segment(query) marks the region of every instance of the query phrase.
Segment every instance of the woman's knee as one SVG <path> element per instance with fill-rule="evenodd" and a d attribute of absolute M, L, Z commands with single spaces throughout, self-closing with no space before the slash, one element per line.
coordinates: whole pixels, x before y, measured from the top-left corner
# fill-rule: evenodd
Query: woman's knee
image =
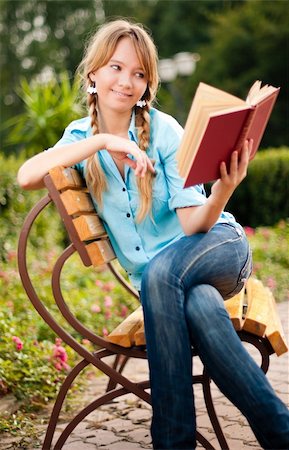
<path fill-rule="evenodd" d="M 217 289 L 211 285 L 204 284 L 194 286 L 190 289 L 186 297 L 185 305 L 185 309 L 187 320 L 197 328 L 202 327 L 206 330 L 211 321 L 219 315 L 226 316 L 227 314 L 225 308 L 223 299 L 221 295 Z"/>

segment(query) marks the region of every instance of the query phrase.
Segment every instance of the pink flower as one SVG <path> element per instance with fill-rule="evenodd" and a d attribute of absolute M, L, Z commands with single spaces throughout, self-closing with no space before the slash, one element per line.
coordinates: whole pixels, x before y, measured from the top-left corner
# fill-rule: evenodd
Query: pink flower
<path fill-rule="evenodd" d="M 269 277 L 267 280 L 267 287 L 268 287 L 273 290 L 275 289 L 277 284 L 275 279 L 273 277 Z"/>
<path fill-rule="evenodd" d="M 103 282 L 102 281 L 97 279 L 95 282 L 95 285 L 101 288 L 103 287 Z"/>
<path fill-rule="evenodd" d="M 107 292 L 108 292 L 112 291 L 115 287 L 115 283 L 112 281 L 110 281 L 106 283 L 103 286 L 103 290 Z"/>
<path fill-rule="evenodd" d="M 90 341 L 89 340 L 84 338 L 83 340 L 82 338 L 82 344 L 85 345 L 89 345 L 90 343 Z"/>
<path fill-rule="evenodd" d="M 107 310 L 106 312 L 105 310 L 105 318 L 106 320 L 110 319 L 112 315 L 111 311 Z"/>
<path fill-rule="evenodd" d="M 109 296 L 105 296 L 104 300 L 104 304 L 106 308 L 110 308 L 111 307 L 113 302 L 112 303 L 112 298 Z"/>
<path fill-rule="evenodd" d="M 12 336 L 12 339 L 14 343 L 15 341 L 16 350 L 18 351 L 22 350 L 23 346 L 23 343 L 20 338 L 16 336 Z"/>
<path fill-rule="evenodd" d="M 67 370 L 69 369 L 69 365 L 67 363 L 68 357 L 66 351 L 62 345 L 61 346 L 62 341 L 59 337 L 55 339 L 55 344 L 53 348 L 52 359 L 54 366 L 57 370 Z"/>
<path fill-rule="evenodd" d="M 99 313 L 101 310 L 100 306 L 97 304 L 93 304 L 91 307 L 91 311 L 95 313 Z"/>
<path fill-rule="evenodd" d="M 4 272 L 5 271 L 0 270 L 0 278 L 1 278 L 6 282 L 10 281 L 9 280 L 9 276 L 8 273 Z"/>
<path fill-rule="evenodd" d="M 261 233 L 264 238 L 268 239 L 270 236 L 270 230 L 269 230 L 265 228 L 263 229 L 262 229 Z"/>
<path fill-rule="evenodd" d="M 14 310 L 14 303 L 11 301 L 7 301 L 6 305 L 8 305 L 6 306 L 12 310 Z"/>
<path fill-rule="evenodd" d="M 13 261 L 16 257 L 17 256 L 17 252 L 15 250 L 11 250 L 7 252 L 7 258 L 9 262 Z"/>
<path fill-rule="evenodd" d="M 107 329 L 104 327 L 102 331 L 103 335 L 103 336 L 107 336 L 109 334 Z"/>
<path fill-rule="evenodd" d="M 128 313 L 128 309 L 126 305 L 121 305 L 121 309 L 120 313 L 121 317 L 126 317 Z"/>
<path fill-rule="evenodd" d="M 247 226 L 244 227 L 245 232 L 248 237 L 252 236 L 256 233 L 255 232 L 254 228 Z"/>

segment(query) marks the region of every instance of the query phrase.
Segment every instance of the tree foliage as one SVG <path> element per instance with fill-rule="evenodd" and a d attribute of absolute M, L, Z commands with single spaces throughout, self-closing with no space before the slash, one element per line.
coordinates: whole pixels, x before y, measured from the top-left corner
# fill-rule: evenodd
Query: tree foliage
<path fill-rule="evenodd" d="M 40 82 L 54 78 L 66 69 L 72 79 L 77 66 L 81 59 L 84 46 L 88 37 L 100 23 L 109 18 L 126 17 L 142 23 L 151 31 L 159 51 L 160 58 L 168 58 L 181 51 L 197 52 L 202 56 L 196 71 L 190 78 L 178 78 L 169 86 L 164 84 L 159 93 L 159 104 L 162 109 L 173 114 L 183 123 L 188 111 L 197 83 L 201 80 L 227 90 L 234 94 L 244 96 L 255 79 L 261 79 L 270 84 L 281 86 L 281 92 L 262 145 L 280 145 L 288 143 L 288 100 L 286 62 L 288 58 L 289 24 L 289 9 L 286 1 L 214 0 L 198 1 L 186 0 L 74 0 L 1 0 L 0 5 L 1 71 L 1 122 L 21 112 L 25 106 L 17 94 L 17 87 L 24 76 L 29 82 L 35 78 Z M 10 147 L 9 152 L 15 149 Z"/>
<path fill-rule="evenodd" d="M 289 80 L 287 63 L 288 59 L 289 33 L 289 10 L 287 2 L 279 1 L 274 2 L 262 1 L 255 2 L 247 1 L 240 8 L 229 11 L 225 14 L 217 14 L 211 29 L 211 40 L 209 45 L 203 47 L 200 51 L 202 57 L 192 83 L 192 90 L 200 80 L 227 90 L 238 96 L 245 98 L 250 86 L 257 79 L 261 80 L 266 83 L 281 87 L 279 96 L 262 143 L 266 147 L 270 145 L 280 146 L 289 143 L 288 112 L 288 84 Z"/>

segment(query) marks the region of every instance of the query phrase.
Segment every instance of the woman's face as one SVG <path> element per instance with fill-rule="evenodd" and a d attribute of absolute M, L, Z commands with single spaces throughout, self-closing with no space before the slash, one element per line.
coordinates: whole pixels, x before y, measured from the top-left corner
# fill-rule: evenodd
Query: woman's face
<path fill-rule="evenodd" d="M 95 82 L 98 98 L 98 106 L 102 113 L 112 111 L 121 113 L 128 112 L 130 113 L 137 101 L 141 99 L 147 88 L 147 79 L 132 42 L 130 38 L 122 38 L 118 43 L 114 52 L 107 64 L 90 74 L 90 79 Z"/>

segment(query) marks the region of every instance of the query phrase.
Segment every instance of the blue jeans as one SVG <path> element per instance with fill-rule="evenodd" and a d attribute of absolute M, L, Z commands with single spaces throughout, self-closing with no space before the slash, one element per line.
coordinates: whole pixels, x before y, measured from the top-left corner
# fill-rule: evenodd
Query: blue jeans
<path fill-rule="evenodd" d="M 196 445 L 195 433 L 196 423 L 192 382 L 192 346 L 196 349 L 209 374 L 224 395 L 244 414 L 261 446 L 266 449 L 289 449 L 289 413 L 287 408 L 276 395 L 264 374 L 244 347 L 236 333 L 224 305 L 224 300 L 231 297 L 241 290 L 251 271 L 251 254 L 245 234 L 239 225 L 217 224 L 207 233 L 202 233 L 182 238 L 165 249 L 152 259 L 147 266 L 142 278 L 141 297 L 144 313 L 148 357 L 150 373 L 153 414 L 151 430 L 154 449 L 169 450 L 195 449 Z"/>

